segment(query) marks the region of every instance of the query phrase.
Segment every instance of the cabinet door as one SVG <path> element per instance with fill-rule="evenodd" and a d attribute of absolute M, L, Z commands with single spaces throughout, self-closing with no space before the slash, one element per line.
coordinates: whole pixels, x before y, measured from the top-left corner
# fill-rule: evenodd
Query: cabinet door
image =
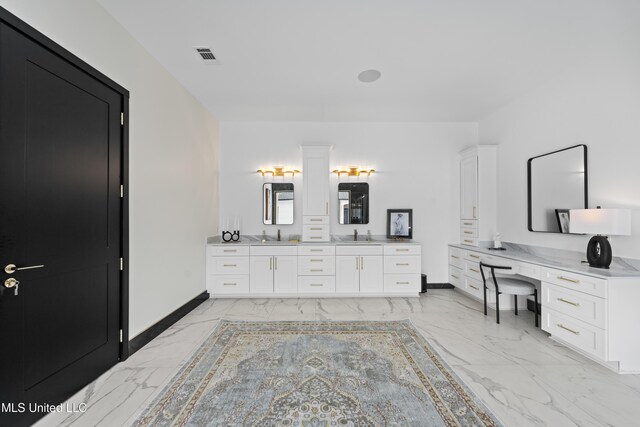
<path fill-rule="evenodd" d="M 274 256 L 274 279 L 273 288 L 275 293 L 297 293 L 298 284 L 297 281 L 298 277 L 297 256 Z"/>
<path fill-rule="evenodd" d="M 273 293 L 274 289 L 273 258 L 272 256 L 250 256 L 250 263 L 251 267 L 250 276 L 250 293 Z"/>
<path fill-rule="evenodd" d="M 329 215 L 329 154 L 328 149 L 319 149 L 311 148 L 305 150 L 303 164 L 303 186 L 304 190 L 303 197 L 303 215 Z"/>
<path fill-rule="evenodd" d="M 471 157 L 463 158 L 460 163 L 461 173 L 461 213 L 461 219 L 477 219 L 478 191 L 477 162 L 477 156 L 473 156 Z"/>
<path fill-rule="evenodd" d="M 336 256 L 336 293 L 357 293 L 360 291 L 359 278 L 359 256 Z"/>
<path fill-rule="evenodd" d="M 383 293 L 383 256 L 360 256 L 360 293 Z"/>

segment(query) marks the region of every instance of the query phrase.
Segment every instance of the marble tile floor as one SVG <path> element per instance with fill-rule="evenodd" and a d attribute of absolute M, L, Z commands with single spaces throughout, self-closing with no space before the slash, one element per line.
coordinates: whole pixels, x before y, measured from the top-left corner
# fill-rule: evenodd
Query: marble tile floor
<path fill-rule="evenodd" d="M 141 411 L 172 377 L 184 361 L 200 344 L 220 319 L 239 320 L 393 320 L 410 319 L 465 382 L 507 426 L 581 426 L 640 426 L 640 375 L 618 375 L 549 339 L 547 334 L 534 327 L 533 312 L 521 312 L 519 316 L 506 312 L 501 313 L 501 325 L 495 324 L 495 312 L 490 311 L 486 318 L 482 313 L 482 304 L 454 290 L 430 290 L 419 298 L 269 299 L 212 299 L 202 304 L 126 361 L 117 365 L 71 398 L 69 402 L 87 404 L 87 411 L 82 414 L 53 413 L 42 419 L 36 426 L 130 426 Z"/>

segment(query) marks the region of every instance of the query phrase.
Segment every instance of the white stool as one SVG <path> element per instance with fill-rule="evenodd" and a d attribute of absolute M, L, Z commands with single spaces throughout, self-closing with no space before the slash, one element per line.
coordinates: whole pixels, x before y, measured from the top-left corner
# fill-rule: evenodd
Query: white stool
<path fill-rule="evenodd" d="M 507 277 L 497 277 L 494 270 L 511 270 L 511 266 L 502 266 L 492 265 L 480 262 L 480 269 L 483 281 L 484 303 L 484 314 L 487 315 L 487 289 L 492 289 L 487 286 L 487 281 L 484 272 L 484 267 L 489 268 L 491 273 L 492 283 L 496 293 L 496 319 L 498 324 L 500 323 L 499 300 L 499 295 L 505 294 L 514 296 L 515 308 L 515 315 L 518 315 L 518 308 L 517 299 L 518 295 L 524 295 L 526 296 L 533 295 L 535 304 L 534 313 L 535 311 L 535 326 L 539 327 L 538 314 L 538 295 L 537 288 L 531 283 L 522 279 Z"/>

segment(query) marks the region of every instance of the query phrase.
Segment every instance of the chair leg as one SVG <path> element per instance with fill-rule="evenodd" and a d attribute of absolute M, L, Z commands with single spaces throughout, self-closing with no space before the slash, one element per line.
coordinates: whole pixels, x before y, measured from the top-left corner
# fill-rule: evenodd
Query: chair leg
<path fill-rule="evenodd" d="M 486 285 L 483 285 L 484 304 L 484 314 L 486 317 L 487 313 L 487 290 Z"/>
<path fill-rule="evenodd" d="M 536 288 L 534 291 L 534 302 L 535 308 L 534 306 L 535 320 L 535 326 L 538 327 L 539 327 L 539 321 L 538 316 L 539 318 L 538 307 L 538 292 Z"/>
<path fill-rule="evenodd" d="M 515 312 L 516 317 L 518 314 L 518 304 L 517 295 L 514 295 Z"/>
<path fill-rule="evenodd" d="M 500 293 L 496 291 L 496 316 L 497 324 L 501 323 L 500 322 L 500 318 L 499 303 L 499 297 Z"/>

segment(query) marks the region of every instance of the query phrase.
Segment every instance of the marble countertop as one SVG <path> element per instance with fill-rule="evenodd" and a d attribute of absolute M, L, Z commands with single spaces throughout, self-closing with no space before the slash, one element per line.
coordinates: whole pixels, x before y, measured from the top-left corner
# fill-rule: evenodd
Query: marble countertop
<path fill-rule="evenodd" d="M 614 278 L 640 278 L 640 260 L 636 260 L 614 257 L 610 270 L 590 267 L 586 262 L 586 255 L 581 252 L 550 248 L 503 242 L 504 251 L 492 250 L 486 247 L 476 247 L 460 244 L 450 244 L 450 246 L 466 250 L 472 250 L 497 257 L 501 257 L 567 271 L 605 279 Z"/>
<path fill-rule="evenodd" d="M 229 244 L 257 246 L 282 245 L 373 245 L 401 244 L 406 245 L 419 245 L 420 243 L 414 240 L 398 239 L 387 239 L 386 236 L 378 235 L 372 235 L 371 240 L 367 240 L 367 235 L 358 235 L 358 241 L 354 241 L 352 235 L 332 235 L 330 242 L 305 242 L 294 240 L 284 240 L 278 241 L 272 236 L 267 236 L 267 240 L 263 243 L 261 235 L 241 235 L 239 242 L 223 243 L 220 236 L 212 236 L 207 238 L 207 244 L 215 245 L 222 244 Z M 301 236 L 295 236 L 298 238 Z"/>

